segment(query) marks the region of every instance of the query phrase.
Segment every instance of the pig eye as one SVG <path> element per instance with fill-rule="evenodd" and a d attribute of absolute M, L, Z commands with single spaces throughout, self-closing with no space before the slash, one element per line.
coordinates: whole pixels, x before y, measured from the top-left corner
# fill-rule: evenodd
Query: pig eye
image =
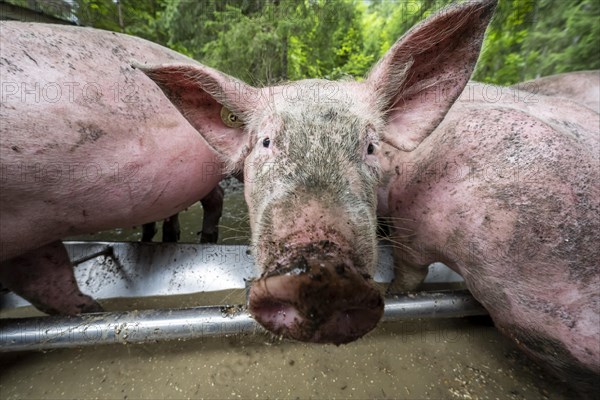
<path fill-rule="evenodd" d="M 240 119 L 227 108 L 223 106 L 221 109 L 220 115 L 223 123 L 227 126 L 233 128 L 238 128 L 242 126 L 243 124 Z"/>
<path fill-rule="evenodd" d="M 263 139 L 262 143 L 264 148 L 269 148 L 270 144 L 270 139 L 268 138 L 264 138 L 266 139 Z"/>
<path fill-rule="evenodd" d="M 374 153 L 375 147 L 372 143 L 369 143 L 368 147 L 367 148 L 367 153 L 368 155 L 372 155 Z"/>

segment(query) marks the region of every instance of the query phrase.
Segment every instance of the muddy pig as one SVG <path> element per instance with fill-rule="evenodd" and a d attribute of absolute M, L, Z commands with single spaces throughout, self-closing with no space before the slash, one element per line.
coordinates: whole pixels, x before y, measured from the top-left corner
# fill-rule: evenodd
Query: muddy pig
<path fill-rule="evenodd" d="M 478 57 L 483 36 L 496 2 L 483 0 L 451 6 L 408 31 L 377 64 L 363 82 L 310 80 L 259 89 L 248 86 L 209 68 L 183 65 L 163 65 L 143 68 L 195 126 L 203 114 L 194 107 L 207 93 L 238 115 L 244 126 L 227 137 L 205 131 L 206 137 L 232 169 L 245 171 L 245 194 L 250 213 L 253 252 L 263 275 L 253 283 L 249 296 L 249 308 L 255 319 L 274 333 L 303 341 L 345 343 L 356 339 L 374 328 L 382 314 L 383 302 L 371 279 L 376 257 L 376 213 L 391 220 L 398 286 L 406 290 L 417 289 L 430 263 L 441 260 L 462 275 L 475 297 L 486 306 L 498 327 L 529 354 L 584 391 L 589 389 L 599 370 L 598 269 L 598 113 L 568 98 L 535 95 L 531 92 L 477 84 L 466 86 Z"/>
<path fill-rule="evenodd" d="M 318 342 L 344 343 L 357 339 L 374 328 L 383 313 L 383 299 L 372 280 L 377 254 L 376 224 L 377 188 L 382 182 L 383 174 L 381 150 L 389 131 L 396 131 L 396 116 L 390 112 L 399 108 L 399 91 L 416 94 L 439 82 L 451 91 L 448 97 L 457 97 L 467 81 L 477 58 L 483 35 L 495 5 L 491 0 L 452 7 L 414 29 L 398 42 L 364 82 L 331 82 L 323 80 L 308 80 L 272 87 L 254 88 L 210 68 L 184 64 L 168 64 L 139 67 L 161 87 L 192 125 L 200 127 L 203 111 L 195 106 L 208 95 L 232 111 L 244 125 L 230 135 L 204 130 L 205 138 L 220 154 L 229 167 L 228 172 L 243 171 L 252 235 L 252 250 L 262 274 L 253 284 L 249 294 L 249 308 L 256 320 L 275 333 L 299 340 Z M 417 101 L 416 105 L 430 109 L 430 115 L 418 109 L 398 134 L 409 134 L 419 124 L 424 124 L 423 130 L 431 131 L 439 123 L 450 104 L 449 99 L 443 109 L 436 104 Z M 409 104 L 411 100 L 407 93 L 402 104 Z"/>
<path fill-rule="evenodd" d="M 585 397 L 593 398 L 600 388 L 600 278 L 598 273 L 600 218 L 599 114 L 588 107 L 590 102 L 579 103 L 564 96 L 557 97 L 532 94 L 545 91 L 546 79 L 528 82 L 537 89 L 530 91 L 470 83 L 439 126 L 432 132 L 417 138 L 412 151 L 395 151 L 401 143 L 387 143 L 383 146 L 389 173 L 384 177 L 379 196 L 380 215 L 388 216 L 393 226 L 394 255 L 398 288 L 416 290 L 425 276 L 430 261 L 441 261 L 462 275 L 470 291 L 488 310 L 496 326 L 528 354 L 574 386 Z"/>
<path fill-rule="evenodd" d="M 222 178 L 222 162 L 199 133 L 198 129 L 226 135 L 237 127 L 234 116 L 209 97 L 196 105 L 202 112 L 195 128 L 182 116 L 157 86 L 141 72 L 131 67 L 131 60 L 196 63 L 190 59 L 163 47 L 135 37 L 87 28 L 12 22 L 2 22 L 0 26 L 0 78 L 1 82 L 0 133 L 1 180 L 0 185 L 0 282 L 45 312 L 72 314 L 100 309 L 96 302 L 79 291 L 61 238 L 112 228 L 138 225 L 170 216 L 212 193 Z M 222 203 L 204 210 L 210 215 L 220 216 Z"/>

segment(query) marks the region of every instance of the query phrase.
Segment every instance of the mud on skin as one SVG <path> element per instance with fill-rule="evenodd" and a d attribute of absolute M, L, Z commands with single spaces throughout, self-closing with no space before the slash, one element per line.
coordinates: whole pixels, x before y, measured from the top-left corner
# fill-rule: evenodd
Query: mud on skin
<path fill-rule="evenodd" d="M 451 7 L 416 27 L 397 42 L 363 82 L 337 82 L 334 91 L 325 91 L 332 83 L 324 80 L 308 80 L 293 83 L 305 95 L 291 102 L 284 96 L 287 87 L 254 88 L 209 68 L 183 65 L 160 65 L 140 68 L 157 83 L 178 108 L 220 154 L 232 171 L 244 170 L 246 201 L 248 205 L 255 261 L 265 274 L 252 285 L 249 297 L 250 309 L 257 321 L 285 336 L 294 337 L 303 331 L 302 339 L 314 341 L 327 337 L 336 344 L 355 339 L 371 330 L 380 316 L 382 302 L 371 279 L 376 263 L 376 228 L 377 186 L 382 182 L 391 182 L 381 175 L 388 166 L 379 157 L 386 144 L 399 152 L 413 149 L 441 120 L 468 80 L 479 51 L 484 32 L 495 6 L 494 1 L 482 1 Z M 245 124 L 229 135 L 201 128 L 197 119 L 206 112 L 199 107 L 208 94 L 237 116 Z M 441 108 L 424 110 L 411 108 L 427 104 L 418 95 L 440 85 L 449 96 Z M 311 285 L 319 288 L 316 300 L 307 298 Z M 319 246 L 327 241 L 340 250 L 332 252 Z M 434 57 L 443 47 L 447 61 Z M 341 264 L 345 267 L 343 276 L 338 276 L 335 271 Z M 328 102 L 317 97 L 320 92 L 328 93 Z M 367 292 L 367 297 L 356 300 L 355 293 Z M 316 314 L 315 309 L 327 309 L 323 316 Z M 298 267 L 307 269 L 304 261 L 310 266 L 305 273 L 299 273 Z M 323 268 L 323 273 L 315 275 L 315 268 Z M 397 133 L 409 131 L 405 138 Z M 310 277 L 319 276 L 322 282 Z M 245 99 L 257 99 L 250 103 Z"/>

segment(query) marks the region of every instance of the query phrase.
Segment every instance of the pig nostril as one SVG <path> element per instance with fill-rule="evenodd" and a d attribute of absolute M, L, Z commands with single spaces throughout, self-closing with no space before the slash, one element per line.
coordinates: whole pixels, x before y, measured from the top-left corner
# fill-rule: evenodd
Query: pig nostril
<path fill-rule="evenodd" d="M 368 144 L 367 152 L 370 156 L 371 155 L 374 153 L 375 148 L 373 144 L 371 143 Z"/>
<path fill-rule="evenodd" d="M 302 341 L 341 344 L 350 342 L 359 338 L 374 328 L 380 319 L 383 312 L 383 300 L 377 291 L 367 286 L 339 286 L 328 284 L 324 286 L 328 290 L 310 291 L 306 293 L 302 287 L 302 282 L 309 282 L 310 274 L 306 274 L 303 279 L 296 276 L 281 276 L 271 277 L 254 286 L 251 290 L 249 300 L 249 311 L 259 323 L 274 334 Z M 345 275 L 351 276 L 351 271 L 345 266 Z M 265 281 L 269 281 L 269 291 L 266 286 Z"/>

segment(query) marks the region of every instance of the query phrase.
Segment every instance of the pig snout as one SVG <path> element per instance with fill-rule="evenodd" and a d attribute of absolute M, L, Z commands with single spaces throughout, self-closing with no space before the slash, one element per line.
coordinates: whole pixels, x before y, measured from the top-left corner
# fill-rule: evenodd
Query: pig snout
<path fill-rule="evenodd" d="M 273 262 L 271 268 L 259 279 L 253 283 L 249 295 L 249 308 L 251 313 L 258 322 L 270 331 L 288 338 L 309 342 L 343 344 L 356 340 L 374 328 L 382 316 L 384 303 L 381 294 L 374 286 L 368 274 L 359 272 L 347 255 L 339 247 L 328 241 L 322 241 L 315 244 L 301 245 L 286 249 L 286 255 Z"/>

